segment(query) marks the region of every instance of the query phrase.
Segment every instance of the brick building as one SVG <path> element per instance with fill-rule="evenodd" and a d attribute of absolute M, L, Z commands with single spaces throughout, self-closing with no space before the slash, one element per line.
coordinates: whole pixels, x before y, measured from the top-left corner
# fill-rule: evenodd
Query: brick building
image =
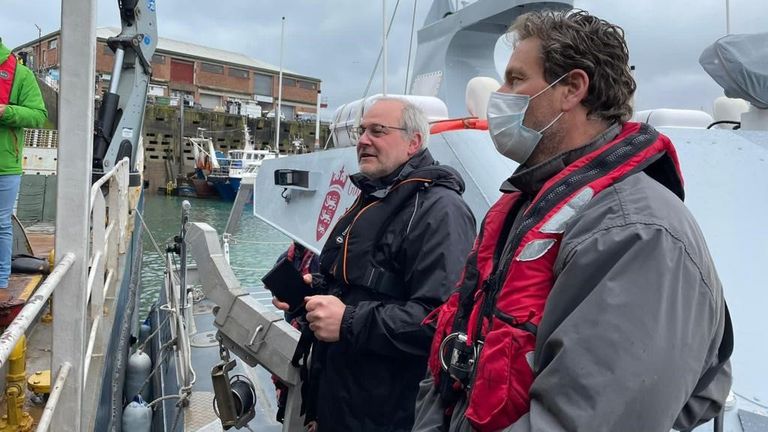
<path fill-rule="evenodd" d="M 237 53 L 159 37 L 156 53 L 152 59 L 153 71 L 149 94 L 155 97 L 182 97 L 204 108 L 213 109 L 226 106 L 228 101 L 237 100 L 244 104 L 258 104 L 264 112 L 273 110 L 277 104 L 279 67 Z M 282 109 L 286 119 L 290 120 L 301 114 L 315 114 L 321 80 L 283 69 Z M 58 47 L 60 35 L 57 31 L 17 47 L 13 52 L 22 53 L 31 68 L 47 75 L 56 82 L 59 78 L 59 62 Z M 103 27 L 97 29 L 96 72 L 99 86 L 103 91 L 108 87 L 115 55 L 106 44 L 106 39 L 120 33 L 118 28 Z"/>

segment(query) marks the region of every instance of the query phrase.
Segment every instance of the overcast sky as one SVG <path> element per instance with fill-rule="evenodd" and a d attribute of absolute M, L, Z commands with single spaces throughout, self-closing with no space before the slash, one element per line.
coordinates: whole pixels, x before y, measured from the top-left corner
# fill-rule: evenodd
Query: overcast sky
<path fill-rule="evenodd" d="M 160 36 L 238 52 L 275 65 L 279 64 L 280 18 L 286 16 L 284 68 L 322 79 L 322 89 L 331 110 L 341 104 L 362 96 L 379 52 L 381 37 L 382 8 L 380 0 L 220 0 L 213 2 L 194 0 L 156 0 Z M 725 0 L 639 0 L 633 1 L 575 0 L 575 6 L 622 26 L 626 30 L 632 64 L 636 66 L 637 91 L 636 110 L 666 107 L 711 110 L 712 100 L 723 92 L 698 65 L 701 50 L 726 33 Z M 60 0 L 0 0 L 0 35 L 7 46 L 14 47 L 37 37 L 37 23 L 45 34 L 58 29 L 60 25 Z M 388 88 L 390 93 L 404 91 L 407 59 L 414 0 L 400 0 L 389 42 Z M 768 0 L 730 0 L 732 33 L 768 32 Z M 98 0 L 98 26 L 120 26 L 116 0 Z M 416 0 L 416 29 L 422 26 L 431 1 Z M 496 51 L 497 65 L 502 69 L 508 57 L 508 49 L 502 40 Z M 370 93 L 378 92 L 381 87 L 380 73 L 376 74 Z M 387 0 L 387 11 L 391 14 L 398 0 Z"/>

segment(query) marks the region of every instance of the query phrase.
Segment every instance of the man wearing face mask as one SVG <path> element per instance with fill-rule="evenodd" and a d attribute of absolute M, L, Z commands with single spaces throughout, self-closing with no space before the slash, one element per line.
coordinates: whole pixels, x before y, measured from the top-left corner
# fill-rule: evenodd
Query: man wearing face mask
<path fill-rule="evenodd" d="M 429 375 L 420 387 L 414 431 L 500 431 L 628 431 L 661 432 L 690 429 L 720 414 L 731 383 L 729 359 L 732 347 L 732 332 L 721 286 L 700 229 L 683 203 L 683 184 L 675 150 L 669 139 L 649 126 L 628 122 L 635 85 L 628 64 L 628 52 L 621 28 L 581 11 L 577 12 L 537 12 L 520 16 L 511 27 L 514 49 L 506 68 L 504 85 L 491 96 L 488 106 L 489 132 L 498 151 L 521 165 L 502 187 L 503 197 L 489 210 L 465 268 L 459 290 L 427 320 L 438 325 L 429 360 Z"/>

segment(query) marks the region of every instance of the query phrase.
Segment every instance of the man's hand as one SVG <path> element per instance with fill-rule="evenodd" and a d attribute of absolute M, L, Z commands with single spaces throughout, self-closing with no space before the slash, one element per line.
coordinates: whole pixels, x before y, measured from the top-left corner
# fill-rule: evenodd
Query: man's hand
<path fill-rule="evenodd" d="M 283 311 L 287 311 L 291 308 L 290 307 L 288 303 L 282 302 L 275 297 L 273 297 L 272 300 L 272 304 L 278 309 Z"/>
<path fill-rule="evenodd" d="M 305 298 L 305 307 L 307 311 L 307 318 L 310 328 L 314 333 L 317 339 L 324 342 L 335 342 L 339 340 L 341 322 L 346 306 L 340 299 L 334 296 L 326 295 L 317 295 Z"/>
<path fill-rule="evenodd" d="M 285 311 L 289 311 L 290 307 L 289 303 L 282 302 L 275 297 L 273 297 L 272 302 L 272 303 L 277 309 Z M 303 276 L 303 278 L 304 282 L 308 285 L 312 285 L 312 276 L 311 274 L 307 274 Z"/>
<path fill-rule="evenodd" d="M 3 104 L 0 104 L 0 117 L 3 117 L 7 105 Z"/>

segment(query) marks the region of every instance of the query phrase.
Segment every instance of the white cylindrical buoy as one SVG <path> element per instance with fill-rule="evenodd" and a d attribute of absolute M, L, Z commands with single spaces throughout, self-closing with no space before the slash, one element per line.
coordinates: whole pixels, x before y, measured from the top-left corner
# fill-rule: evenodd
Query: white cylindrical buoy
<path fill-rule="evenodd" d="M 128 404 L 124 410 L 122 418 L 122 431 L 141 432 L 150 432 L 152 419 L 152 410 L 142 398 L 141 396 L 136 396 L 130 404 Z"/>
<path fill-rule="evenodd" d="M 124 394 L 127 399 L 132 400 L 138 393 L 141 387 L 149 376 L 151 372 L 152 364 L 150 357 L 140 349 L 129 357 L 124 388 Z M 149 392 L 149 384 L 144 387 L 144 389 L 141 394 L 141 397 L 148 398 Z"/>

